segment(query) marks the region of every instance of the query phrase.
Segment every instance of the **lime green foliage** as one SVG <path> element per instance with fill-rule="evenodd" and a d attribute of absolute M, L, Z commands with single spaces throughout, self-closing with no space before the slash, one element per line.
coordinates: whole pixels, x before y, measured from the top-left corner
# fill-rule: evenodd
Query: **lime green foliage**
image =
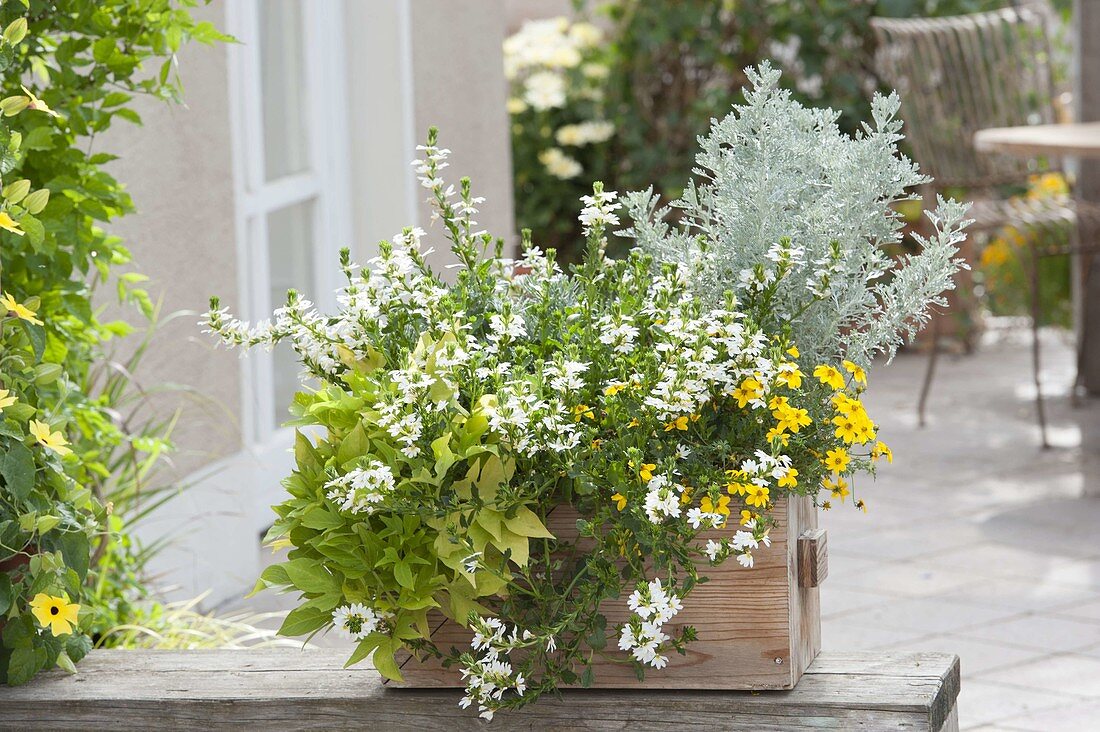
<path fill-rule="evenodd" d="M 519 226 L 532 228 L 544 245 L 558 247 L 563 257 L 572 261 L 582 253 L 580 232 L 572 215 L 577 200 L 597 178 L 616 191 L 654 188 L 669 200 L 683 193 L 684 171 L 692 169 L 699 132 L 743 100 L 739 90 L 748 83 L 744 70 L 769 58 L 784 72 L 783 83 L 803 105 L 837 109 L 842 130 L 853 133 L 869 115 L 871 92 L 882 87 L 873 70 L 874 37 L 868 20 L 875 16 L 951 15 L 1000 7 L 1003 0 L 882 0 L 873 3 L 848 0 L 794 0 L 779 2 L 720 0 L 577 0 L 576 5 L 598 16 L 609 37 L 575 64 L 546 53 L 542 68 L 561 77 L 565 90 L 561 103 L 542 111 L 513 106 L 513 156 L 516 186 L 516 216 Z M 583 171 L 563 181 L 547 173 L 540 156 L 553 144 L 559 127 L 591 119 L 606 120 L 615 130 L 610 139 L 597 145 L 563 149 L 583 164 Z M 505 59 L 525 55 L 514 39 L 524 38 L 529 46 L 546 37 L 520 32 L 506 44 Z M 513 80 L 512 98 L 523 98 L 522 85 L 535 69 Z M 582 72 L 585 64 L 596 63 L 603 69 L 596 78 Z"/>
<path fill-rule="evenodd" d="M 0 137 L 4 208 L 13 225 L 0 227 L 0 285 L 13 302 L 34 310 L 40 325 L 21 317 L 9 306 L 4 313 L 2 384 L 18 400 L 0 414 L 0 477 L 0 625 L 4 626 L 0 657 L 0 680 L 20 684 L 41 669 L 78 660 L 96 635 L 130 616 L 130 601 L 141 593 L 137 553 L 124 530 L 148 478 L 169 445 L 165 436 L 170 425 L 142 415 L 131 375 L 144 346 L 132 343 L 132 355 L 118 364 L 107 361 L 115 341 L 134 331 L 125 321 L 102 319 L 92 304 L 93 290 L 112 277 L 113 269 L 130 261 L 129 250 L 103 227 L 133 209 L 129 194 L 103 167 L 114 156 L 95 150 L 96 136 L 118 120 L 141 123 L 131 101 L 140 93 L 171 101 L 181 93 L 173 54 L 188 39 L 210 42 L 224 38 L 210 25 L 193 21 L 188 10 L 195 2 L 57 0 L 6 1 L 0 4 L 0 20 L 8 30 L 0 50 L 5 128 Z M 26 604 L 39 591 L 82 604 L 78 631 L 56 638 L 36 624 Z M 118 298 L 152 320 L 157 314 L 138 273 L 116 277 Z M 27 434 L 29 419 L 41 420 L 71 444 L 72 454 L 64 457 Z"/>

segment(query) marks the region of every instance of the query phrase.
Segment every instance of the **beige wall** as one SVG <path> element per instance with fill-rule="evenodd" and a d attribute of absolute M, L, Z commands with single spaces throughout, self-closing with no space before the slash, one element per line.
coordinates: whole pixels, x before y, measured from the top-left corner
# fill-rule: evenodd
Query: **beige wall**
<path fill-rule="evenodd" d="M 412 63 L 415 100 L 414 126 L 417 144 L 422 144 L 430 125 L 440 128 L 440 145 L 451 150 L 450 167 L 444 170 L 445 177 L 457 187 L 459 178 L 467 176 L 472 179 L 474 195 L 487 197 L 477 218 L 481 228 L 514 244 L 517 237 L 513 216 L 509 124 L 506 109 L 507 88 L 503 76 L 502 46 L 505 35 L 504 0 L 415 0 L 411 2 L 413 37 Z M 431 216 L 424 189 L 419 189 L 418 199 L 422 201 L 418 218 L 426 230 Z"/>

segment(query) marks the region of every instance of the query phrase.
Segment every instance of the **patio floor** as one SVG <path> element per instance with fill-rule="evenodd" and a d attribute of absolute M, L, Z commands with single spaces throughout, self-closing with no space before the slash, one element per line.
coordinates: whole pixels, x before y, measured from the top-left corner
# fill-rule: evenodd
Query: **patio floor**
<path fill-rule="evenodd" d="M 882 466 L 877 481 L 864 480 L 855 487 L 870 508 L 866 516 L 846 504 L 821 518 L 828 531 L 829 574 L 822 588 L 823 647 L 833 650 L 885 649 L 953 652 L 962 658 L 963 684 L 958 706 L 963 730 L 1052 730 L 1096 729 L 1100 700 L 1100 498 L 1081 497 L 1090 487 L 1100 495 L 1100 399 L 1072 409 L 1067 394 L 1073 374 L 1073 356 L 1065 333 L 1044 332 L 1044 386 L 1055 449 L 1041 451 L 1035 421 L 1027 329 L 991 330 L 979 352 L 969 357 L 942 357 L 929 408 L 929 426 L 916 427 L 915 403 L 926 359 L 907 353 L 873 371 L 867 405 L 895 455 L 895 463 Z M 289 598 L 263 593 L 246 604 L 253 610 L 286 610 Z M 336 637 L 317 637 L 319 645 L 348 645 Z"/>
<path fill-rule="evenodd" d="M 963 677 L 959 708 L 962 729 L 1043 730 L 1095 729 L 1100 701 L 1100 498 L 1081 497 L 1090 489 L 1100 493 L 1100 403 L 1092 400 L 1073 410 L 1067 396 L 1073 373 L 1073 355 L 1064 333 L 1044 333 L 1044 386 L 1055 450 L 1039 449 L 1026 330 L 1002 330 L 989 333 L 981 351 L 970 357 L 944 357 L 934 385 L 927 428 L 916 427 L 915 403 L 925 359 L 910 353 L 873 372 L 867 402 L 870 413 L 882 426 L 880 436 L 894 448 L 895 464 L 882 467 L 877 482 L 864 481 L 858 494 L 868 502 L 869 514 L 835 509 L 822 518 L 828 532 L 829 574 L 822 588 L 823 646 L 828 649 L 938 650 L 960 655 Z"/>

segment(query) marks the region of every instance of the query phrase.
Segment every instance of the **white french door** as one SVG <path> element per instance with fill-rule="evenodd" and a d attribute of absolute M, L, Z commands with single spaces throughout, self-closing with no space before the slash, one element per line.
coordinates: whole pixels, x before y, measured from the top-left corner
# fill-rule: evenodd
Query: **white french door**
<path fill-rule="evenodd" d="M 237 306 L 252 320 L 263 318 L 285 303 L 287 289 L 293 288 L 323 308 L 333 307 L 339 247 L 350 245 L 349 175 L 343 16 L 342 0 L 232 0 L 226 3 L 228 30 L 241 42 L 229 48 L 230 101 L 233 138 L 241 301 Z M 299 383 L 299 369 L 288 345 L 269 353 L 257 350 L 244 360 L 242 423 L 246 445 L 258 448 L 288 439 L 279 426 L 288 418 L 287 409 Z"/>

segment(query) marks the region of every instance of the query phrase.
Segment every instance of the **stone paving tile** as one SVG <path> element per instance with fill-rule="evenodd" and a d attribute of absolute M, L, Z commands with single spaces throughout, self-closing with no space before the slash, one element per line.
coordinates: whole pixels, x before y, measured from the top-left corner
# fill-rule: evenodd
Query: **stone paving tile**
<path fill-rule="evenodd" d="M 950 593 L 929 598 L 901 598 L 863 610 L 857 610 L 840 615 L 838 619 L 864 627 L 871 627 L 905 631 L 921 634 L 961 631 L 978 626 L 1006 620 L 1019 615 L 1016 611 L 1006 608 L 995 608 L 971 604 L 965 604 L 949 601 Z"/>
<path fill-rule="evenodd" d="M 850 651 L 881 649 L 888 647 L 900 648 L 920 637 L 920 633 L 909 632 L 875 627 L 869 627 L 847 622 L 842 617 L 822 621 L 822 647 L 828 649 L 842 649 Z"/>
<path fill-rule="evenodd" d="M 986 672 L 1047 657 L 1047 653 L 1007 646 L 1003 644 L 969 637 L 964 634 L 944 633 L 906 641 L 892 650 L 903 652 L 927 652 L 954 653 L 960 657 L 963 676 L 968 679 Z"/>
<path fill-rule="evenodd" d="M 1082 602 L 1074 603 L 1064 606 L 1051 608 L 1050 612 L 1051 616 L 1068 618 L 1076 620 L 1085 620 L 1100 623 L 1100 598 Z"/>
<path fill-rule="evenodd" d="M 863 610 L 890 602 L 892 598 L 888 595 L 866 591 L 848 589 L 837 586 L 826 581 L 821 587 L 820 601 L 823 618 L 830 618 L 846 614 L 854 610 Z"/>
<path fill-rule="evenodd" d="M 1005 727 L 1005 730 L 1033 732 L 1093 732 L 1100 727 L 1100 700 L 1091 699 L 1065 702 L 1049 709 L 1021 715 L 1007 721 L 1012 727 Z"/>
<path fill-rule="evenodd" d="M 984 680 L 1032 689 L 1064 693 L 1094 698 L 1100 700 L 1100 659 L 1076 654 L 1062 654 L 1027 662 L 982 674 L 980 678 Z"/>
<path fill-rule="evenodd" d="M 1041 577 L 1027 579 L 995 579 L 981 580 L 968 585 L 951 589 L 951 599 L 956 602 L 1008 608 L 1022 612 L 1049 611 L 1053 608 L 1062 607 L 1077 602 L 1083 602 L 1100 598 L 1092 588 L 1050 582 Z"/>
<path fill-rule="evenodd" d="M 963 680 L 958 702 L 960 729 L 968 730 L 991 724 L 996 728 L 1006 728 L 1016 720 L 1027 714 L 1058 709 L 1081 703 L 1082 697 L 1054 692 L 1032 690 L 976 679 Z"/>
<path fill-rule="evenodd" d="M 1100 625 L 1092 623 L 1048 616 L 1030 615 L 974 628 L 967 631 L 967 635 L 977 638 L 1003 643 L 1018 647 L 1050 652 L 1067 652 L 1100 644 Z"/>
<path fill-rule="evenodd" d="M 910 597 L 932 596 L 967 586 L 983 578 L 971 573 L 949 571 L 937 563 L 924 560 L 914 560 L 901 562 L 883 563 L 878 568 L 852 573 L 834 579 L 832 567 L 828 579 L 843 587 L 855 589 L 864 589 Z M 837 561 L 838 565 L 843 566 L 843 561 Z"/>

